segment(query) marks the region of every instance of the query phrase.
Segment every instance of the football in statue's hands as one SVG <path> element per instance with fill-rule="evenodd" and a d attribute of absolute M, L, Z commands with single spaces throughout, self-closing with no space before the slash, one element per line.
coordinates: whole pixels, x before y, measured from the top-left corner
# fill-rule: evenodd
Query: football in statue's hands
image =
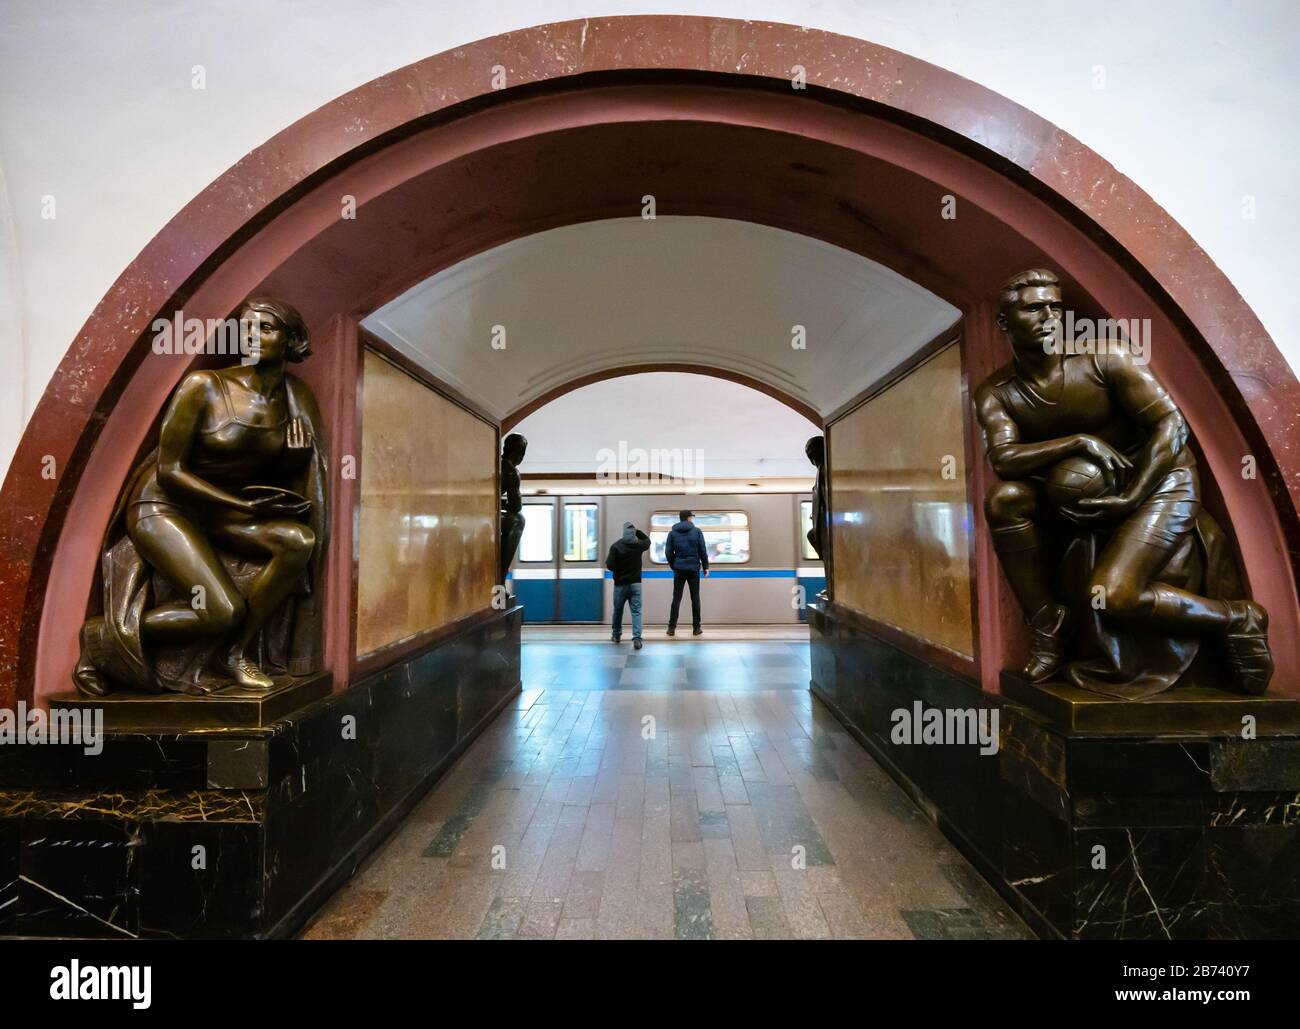
<path fill-rule="evenodd" d="M 1059 508 L 1072 507 L 1081 499 L 1105 496 L 1109 491 L 1102 469 L 1087 457 L 1073 456 L 1062 460 L 1052 467 L 1045 479 L 1045 488 L 1050 501 Z"/>

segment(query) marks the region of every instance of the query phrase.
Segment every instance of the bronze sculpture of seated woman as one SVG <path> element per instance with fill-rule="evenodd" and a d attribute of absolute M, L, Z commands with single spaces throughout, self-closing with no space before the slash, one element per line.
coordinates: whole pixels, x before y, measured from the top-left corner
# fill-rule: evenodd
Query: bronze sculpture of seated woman
<path fill-rule="evenodd" d="M 73 678 L 82 692 L 98 695 L 121 689 L 202 694 L 231 685 L 262 690 L 273 687 L 272 673 L 300 675 L 320 670 L 321 568 L 327 526 L 325 458 L 318 407 L 309 388 L 285 368 L 311 354 L 308 333 L 300 313 L 281 299 L 255 298 L 245 302 L 239 317 L 245 359 L 236 366 L 188 373 L 172 394 L 160 426 L 158 446 L 134 471 L 117 504 L 102 553 L 103 614 L 86 622 L 81 633 L 82 654 Z"/>

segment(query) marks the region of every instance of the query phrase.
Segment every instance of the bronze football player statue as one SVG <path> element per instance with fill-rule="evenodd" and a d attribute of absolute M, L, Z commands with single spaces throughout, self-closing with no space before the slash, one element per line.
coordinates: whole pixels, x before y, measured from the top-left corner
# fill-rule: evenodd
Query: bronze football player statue
<path fill-rule="evenodd" d="M 1251 695 L 1265 692 L 1273 667 L 1266 636 L 1267 614 L 1258 603 L 1245 599 L 1221 529 L 1201 506 L 1201 486 L 1185 418 L 1156 378 L 1122 341 L 1098 340 L 1069 344 L 1062 340 L 1062 295 L 1057 275 L 1044 269 L 1014 275 L 1002 288 L 997 322 L 1012 344 L 1012 361 L 979 385 L 974 399 L 990 462 L 999 479 L 986 495 L 985 511 L 1001 566 L 1028 620 L 1032 635 L 1024 676 L 1037 684 L 1059 677 L 1076 686 L 1129 700 L 1150 696 L 1176 685 L 1191 664 L 1203 639 L 1219 640 L 1228 662 L 1230 689 Z"/>

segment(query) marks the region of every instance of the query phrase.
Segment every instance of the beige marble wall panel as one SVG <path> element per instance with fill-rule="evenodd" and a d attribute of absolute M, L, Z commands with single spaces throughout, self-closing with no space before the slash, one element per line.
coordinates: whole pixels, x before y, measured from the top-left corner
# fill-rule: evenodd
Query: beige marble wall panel
<path fill-rule="evenodd" d="M 973 656 L 970 551 L 970 520 L 964 459 L 963 406 L 959 347 L 954 344 L 830 427 L 830 448 L 832 465 L 834 582 L 835 600 L 857 611 L 963 655 Z"/>
<path fill-rule="evenodd" d="M 497 498 L 494 484 L 497 453 L 495 429 L 369 350 L 364 359 L 357 621 L 357 655 L 362 655 L 417 634 L 447 624 L 490 606 L 496 573 Z"/>

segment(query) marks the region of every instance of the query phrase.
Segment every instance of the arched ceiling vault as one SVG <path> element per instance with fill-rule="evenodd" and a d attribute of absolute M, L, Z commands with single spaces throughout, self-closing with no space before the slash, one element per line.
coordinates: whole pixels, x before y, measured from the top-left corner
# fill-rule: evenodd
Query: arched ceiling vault
<path fill-rule="evenodd" d="M 501 419 L 572 382 L 631 365 L 699 365 L 765 383 L 826 416 L 959 320 L 960 310 L 883 265 L 818 240 L 762 225 L 718 218 L 670 216 L 603 220 L 548 230 L 485 251 L 423 280 L 364 320 L 366 328 Z"/>

